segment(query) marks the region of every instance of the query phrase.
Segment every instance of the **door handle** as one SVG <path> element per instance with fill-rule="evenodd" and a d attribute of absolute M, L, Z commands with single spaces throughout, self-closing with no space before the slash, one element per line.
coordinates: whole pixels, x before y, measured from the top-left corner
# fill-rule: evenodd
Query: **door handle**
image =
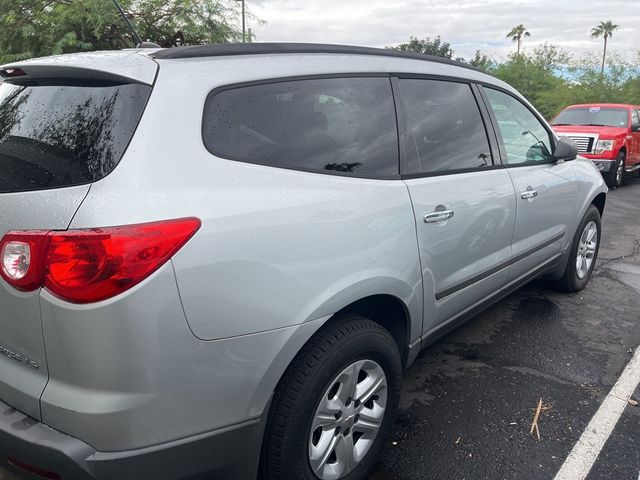
<path fill-rule="evenodd" d="M 531 200 L 535 198 L 538 194 L 537 190 L 528 190 L 521 192 L 521 198 L 524 199 Z"/>
<path fill-rule="evenodd" d="M 424 223 L 436 223 L 446 221 L 454 216 L 454 210 L 442 210 L 444 211 L 439 211 L 427 214 L 424 217 Z"/>

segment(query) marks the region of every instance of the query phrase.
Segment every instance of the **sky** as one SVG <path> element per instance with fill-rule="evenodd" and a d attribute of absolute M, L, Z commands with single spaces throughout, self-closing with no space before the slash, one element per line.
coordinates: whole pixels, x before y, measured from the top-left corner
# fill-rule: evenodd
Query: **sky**
<path fill-rule="evenodd" d="M 420 38 L 440 36 L 451 44 L 455 56 L 471 58 L 478 49 L 496 59 L 504 58 L 515 49 L 515 43 L 505 37 L 514 25 L 523 24 L 532 35 L 524 40 L 524 49 L 531 49 L 548 41 L 579 57 L 602 54 L 603 40 L 590 38 L 591 29 L 601 21 L 610 20 L 619 26 L 610 42 L 610 50 L 631 59 L 634 51 L 640 47 L 640 0 L 461 0 L 455 1 L 431 0 L 246 0 L 247 10 L 267 24 L 259 25 L 255 19 L 250 19 L 247 25 L 256 37 L 256 41 L 267 42 L 277 41 L 333 43 L 381 47 L 406 43 L 411 35 Z"/>

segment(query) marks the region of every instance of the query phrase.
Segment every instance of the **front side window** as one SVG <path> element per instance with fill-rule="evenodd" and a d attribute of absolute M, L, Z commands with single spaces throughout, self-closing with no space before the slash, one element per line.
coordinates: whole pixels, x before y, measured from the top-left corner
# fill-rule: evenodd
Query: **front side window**
<path fill-rule="evenodd" d="M 402 174 L 425 174 L 487 167 L 493 164 L 488 138 L 478 106 L 469 84 L 427 79 L 400 79 L 399 83 L 405 116 L 405 138 L 407 149 L 407 160 Z"/>
<path fill-rule="evenodd" d="M 573 107 L 563 110 L 553 121 L 552 125 L 568 125 L 591 126 L 628 127 L 628 110 L 623 108 L 611 108 L 596 106 L 587 106 L 583 107 Z"/>
<path fill-rule="evenodd" d="M 327 173 L 336 172 L 360 176 L 393 177 L 398 175 L 398 147 L 396 119 L 390 81 L 386 76 L 365 78 L 333 78 L 300 80 L 236 87 L 211 93 L 206 101 L 203 123 L 203 140 L 209 151 L 220 157 L 272 166 Z"/>
<path fill-rule="evenodd" d="M 511 165 L 516 164 L 544 163 L 552 161 L 553 141 L 550 133 L 536 116 L 520 101 L 508 94 L 489 88 L 485 88 L 486 95 L 497 120 L 498 126 L 506 152 L 506 163 Z"/>
<path fill-rule="evenodd" d="M 632 127 L 640 127 L 640 115 L 637 110 L 632 110 Z"/>

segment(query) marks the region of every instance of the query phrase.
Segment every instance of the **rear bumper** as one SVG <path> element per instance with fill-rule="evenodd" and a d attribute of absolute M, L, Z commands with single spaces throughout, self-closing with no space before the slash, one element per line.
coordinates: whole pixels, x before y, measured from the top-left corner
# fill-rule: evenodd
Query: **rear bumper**
<path fill-rule="evenodd" d="M 224 479 L 256 479 L 264 426 L 263 419 L 258 419 L 235 426 L 158 446 L 123 452 L 99 452 L 83 442 L 53 429 L 31 418 L 0 402 L 0 466 L 17 473 L 19 477 L 27 479 L 45 478 L 71 480 L 114 479 L 130 480 L 148 478 L 156 480 L 209 478 Z M 25 469 L 25 464 L 40 471 L 40 476 L 28 473 Z"/>

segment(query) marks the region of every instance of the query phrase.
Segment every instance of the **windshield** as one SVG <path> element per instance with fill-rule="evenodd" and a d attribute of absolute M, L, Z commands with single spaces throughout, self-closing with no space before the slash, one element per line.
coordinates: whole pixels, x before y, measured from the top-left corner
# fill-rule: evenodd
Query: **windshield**
<path fill-rule="evenodd" d="M 617 127 L 628 127 L 628 113 L 626 109 L 616 108 L 607 108 L 592 106 L 593 107 L 570 108 L 563 111 L 559 114 L 553 122 L 553 125 L 587 125 Z"/>
<path fill-rule="evenodd" d="M 139 121 L 152 87 L 136 84 L 120 84 L 96 82 L 78 84 L 70 81 L 16 82 L 5 82 L 0 83 L 0 193 L 25 191 L 85 184 L 101 179 L 113 170 L 123 154 Z"/>

